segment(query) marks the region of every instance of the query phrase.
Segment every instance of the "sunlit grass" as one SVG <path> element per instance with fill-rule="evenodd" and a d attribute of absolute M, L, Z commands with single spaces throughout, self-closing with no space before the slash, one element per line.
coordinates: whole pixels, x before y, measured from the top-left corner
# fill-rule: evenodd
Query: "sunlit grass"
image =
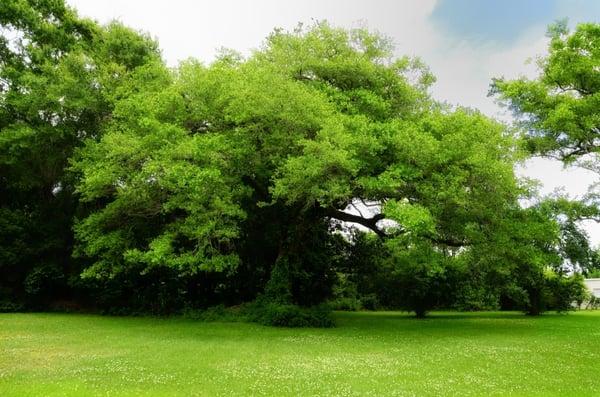
<path fill-rule="evenodd" d="M 600 395 L 600 312 L 582 312 L 566 315 L 552 314 L 533 319 L 517 313 L 482 313 L 478 314 L 436 313 L 429 319 L 417 320 L 400 313 L 381 312 L 377 313 L 340 313 L 336 315 L 338 327 L 333 329 L 278 329 L 243 323 L 205 323 L 182 319 L 166 319 L 57 314 L 0 314 L 0 396 L 74 396 L 97 395 L 123 396 L 194 395 L 373 395 L 557 395 Z"/>

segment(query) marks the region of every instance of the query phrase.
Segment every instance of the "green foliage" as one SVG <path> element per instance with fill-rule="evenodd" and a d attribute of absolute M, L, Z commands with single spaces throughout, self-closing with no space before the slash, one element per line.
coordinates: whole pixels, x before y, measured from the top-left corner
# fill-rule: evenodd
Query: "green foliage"
<path fill-rule="evenodd" d="M 391 281 L 391 270 L 385 260 L 389 258 L 389 254 L 381 239 L 372 233 L 354 230 L 350 234 L 351 241 L 345 240 L 341 249 L 343 253 L 340 260 L 336 265 L 337 278 L 333 288 L 332 298 L 329 302 L 330 306 L 335 310 L 353 311 L 358 310 L 376 310 L 384 307 L 393 308 L 397 292 Z"/>
<path fill-rule="evenodd" d="M 205 322 L 231 322 L 248 321 L 248 317 L 244 311 L 245 307 L 225 307 L 223 304 L 200 310 L 187 308 L 183 310 L 182 314 L 184 318 L 202 321 Z"/>
<path fill-rule="evenodd" d="M 76 285 L 85 291 L 87 296 L 83 302 L 90 308 L 105 314 L 118 315 L 137 315 L 147 313 L 157 315 L 166 315 L 177 311 L 186 305 L 188 292 L 188 283 L 190 279 L 179 276 L 176 272 L 166 268 L 158 268 L 142 273 L 142 268 L 138 267 L 125 270 L 111 278 L 89 278 L 79 279 Z"/>
<path fill-rule="evenodd" d="M 81 160 L 74 165 L 73 170 L 82 174 L 77 190 L 83 202 L 92 204 L 111 196 L 110 204 L 90 215 L 75 227 L 76 235 L 82 244 L 80 254 L 98 259 L 85 274 L 91 276 L 116 273 L 122 265 L 143 263 L 148 269 L 157 266 L 169 266 L 192 274 L 199 270 L 223 270 L 236 264 L 238 259 L 232 252 L 232 241 L 238 234 L 237 222 L 245 216 L 237 203 L 246 193 L 246 188 L 236 185 L 237 178 L 227 176 L 220 167 L 233 168 L 235 159 L 226 158 L 227 144 L 220 136 L 191 135 L 173 123 L 161 121 L 163 109 L 146 107 L 164 103 L 174 115 L 185 111 L 178 94 L 158 84 L 153 90 L 121 101 L 115 111 L 114 130 L 109 128 L 99 143 L 89 143 L 79 154 Z M 149 73 L 161 75 L 165 71 L 157 70 Z M 144 119 L 137 118 L 140 111 L 145 113 Z"/>
<path fill-rule="evenodd" d="M 361 309 L 361 303 L 358 292 L 357 286 L 355 281 L 350 278 L 353 276 L 347 273 L 339 272 L 336 275 L 336 281 L 333 287 L 331 300 L 328 303 L 333 310 L 350 311 L 355 311 Z"/>
<path fill-rule="evenodd" d="M 424 254 L 423 247 L 406 247 L 397 240 L 391 240 L 386 244 L 374 235 L 362 232 L 354 232 L 352 243 L 347 246 L 347 254 L 339 269 L 338 280 L 334 289 L 334 298 L 331 302 L 332 306 L 339 310 L 356 310 L 361 309 L 374 310 L 383 307 L 418 312 L 418 316 L 424 316 L 426 312 L 436 307 L 452 307 L 454 294 L 451 290 L 459 284 L 449 260 L 444 260 L 432 253 L 430 255 Z"/>
<path fill-rule="evenodd" d="M 325 328 L 332 327 L 336 324 L 331 316 L 331 310 L 329 306 L 323 304 L 311 307 L 300 307 L 296 305 L 288 304 L 283 304 L 260 299 L 245 308 L 247 319 L 250 321 L 265 325 L 281 327 L 306 327 Z"/>
<path fill-rule="evenodd" d="M 477 286 L 467 282 L 464 286 L 460 286 L 452 306 L 459 311 L 487 311 L 500 309 L 500 295 L 493 286 L 483 285 L 479 285 Z"/>
<path fill-rule="evenodd" d="M 595 268 L 587 274 L 587 277 L 590 278 L 600 278 L 600 269 Z"/>
<path fill-rule="evenodd" d="M 24 311 L 25 308 L 24 304 L 18 303 L 12 300 L 0 300 L 0 313 L 20 312 Z"/>
<path fill-rule="evenodd" d="M 600 309 L 600 298 L 593 295 L 592 295 L 588 298 L 590 299 L 586 302 L 584 307 L 587 309 Z"/>
<path fill-rule="evenodd" d="M 597 248 L 591 249 L 589 255 L 589 262 L 587 267 L 582 270 L 582 274 L 588 278 L 600 278 L 600 250 L 597 246 Z"/>
<path fill-rule="evenodd" d="M 387 289 L 388 293 L 393 291 L 394 296 L 389 298 L 395 306 L 408 311 L 414 311 L 417 317 L 424 317 L 426 313 L 436 307 L 444 300 L 449 301 L 446 296 L 449 292 L 447 263 L 444 256 L 424 245 L 417 245 L 398 251 L 397 247 L 392 247 L 393 253 L 391 259 L 393 268 L 392 275 L 392 285 L 396 288 L 391 291 Z"/>
<path fill-rule="evenodd" d="M 27 276 L 24 281 L 24 289 L 29 300 L 33 300 L 38 303 L 55 295 L 55 291 L 65 287 L 64 270 L 54 265 L 39 265 L 34 267 L 32 271 Z"/>
<path fill-rule="evenodd" d="M 381 305 L 377 296 L 377 294 L 373 293 L 369 294 L 366 294 L 360 297 L 360 307 L 365 310 L 372 310 L 372 311 L 380 309 Z"/>
<path fill-rule="evenodd" d="M 331 307 L 332 310 L 343 311 L 357 311 L 362 309 L 361 300 L 355 297 L 338 297 L 326 303 Z"/>
<path fill-rule="evenodd" d="M 550 42 L 548 56 L 539 60 L 540 74 L 537 79 L 531 80 L 523 78 L 511 81 L 496 79 L 492 90 L 520 116 L 527 127 L 526 133 L 530 149 L 535 153 L 552 156 L 557 156 L 567 163 L 583 159 L 583 156 L 596 153 L 599 147 L 597 142 L 600 113 L 598 112 L 600 81 L 597 70 L 600 65 L 600 25 L 593 23 L 580 24 L 570 33 L 563 22 L 549 28 Z M 588 165 L 597 170 L 595 157 Z"/>
<path fill-rule="evenodd" d="M 0 289 L 13 299 L 26 301 L 35 294 L 37 304 L 69 295 L 69 288 L 46 284 L 47 269 L 60 269 L 63 279 L 80 272 L 79 265 L 71 260 L 72 240 L 72 222 L 77 206 L 77 197 L 73 194 L 75 180 L 66 168 L 74 150 L 86 140 L 96 140 L 103 132 L 102 122 L 110 117 L 122 86 L 128 85 L 130 75 L 137 67 L 160 60 L 156 43 L 147 37 L 115 23 L 103 26 L 81 18 L 61 1 L 6 0 L 2 5 L 0 12 L 0 186 L 0 211 L 5 222 L 0 225 L 0 271 L 9 276 L 0 278 Z"/>
<path fill-rule="evenodd" d="M 530 274 L 520 282 L 516 282 L 505 292 L 518 308 L 531 315 L 538 315 L 546 311 L 554 310 L 560 312 L 565 312 L 573 310 L 581 306 L 582 303 L 588 301 L 589 293 L 583 281 L 583 276 L 576 274 L 569 276 L 555 272 L 554 270 L 547 268 L 537 274 Z"/>
<path fill-rule="evenodd" d="M 590 294 L 584 282 L 584 278 L 579 273 L 568 277 L 561 276 L 555 273 L 551 273 L 546 276 L 546 281 L 551 297 L 548 307 L 554 310 L 561 312 L 569 311 L 581 306 L 584 301 L 588 300 Z"/>
<path fill-rule="evenodd" d="M 572 303 L 581 299 L 577 291 L 577 285 L 581 285 L 564 275 L 565 261 L 575 257 L 567 255 L 562 223 L 556 219 L 556 212 L 551 201 L 543 201 L 528 208 L 514 207 L 501 218 L 494 220 L 493 233 L 488 234 L 486 240 L 461 248 L 429 249 L 427 244 L 413 234 L 403 234 L 382 244 L 378 239 L 363 233 L 354 235 L 353 242 L 348 248 L 347 260 L 341 269 L 342 275 L 336 287 L 343 289 L 335 296 L 359 299 L 363 295 L 374 293 L 379 303 L 385 307 L 414 311 L 420 317 L 435 308 L 454 308 L 467 311 L 496 309 L 500 307 L 511 309 L 521 309 L 531 314 L 539 314 L 548 310 L 566 310 Z M 547 274 L 555 274 L 555 278 L 548 279 Z M 549 273 L 548 266 L 554 270 Z"/>
<path fill-rule="evenodd" d="M 497 272 L 479 268 L 472 266 L 456 266 L 450 274 L 448 282 L 452 291 L 444 296 L 443 306 L 448 307 L 452 307 L 460 311 L 476 311 L 499 310 L 501 307 L 501 301 L 502 291 L 507 287 L 499 280 L 495 279 L 497 276 Z"/>
<path fill-rule="evenodd" d="M 228 307 L 221 305 L 214 306 L 204 309 L 192 309 L 188 308 L 183 311 L 183 317 L 206 322 L 255 322 L 263 325 L 294 328 L 303 327 L 324 328 L 333 327 L 335 324 L 331 315 L 331 308 L 327 305 L 322 305 L 311 307 L 301 307 L 294 305 L 270 301 L 262 297 L 255 301 L 238 306 Z"/>

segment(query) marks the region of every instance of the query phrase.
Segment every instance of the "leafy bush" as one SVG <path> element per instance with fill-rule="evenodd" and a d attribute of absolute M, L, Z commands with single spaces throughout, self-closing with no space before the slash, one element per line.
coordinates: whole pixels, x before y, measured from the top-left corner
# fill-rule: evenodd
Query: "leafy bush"
<path fill-rule="evenodd" d="M 587 273 L 587 278 L 600 278 L 600 269 L 593 269 Z"/>
<path fill-rule="evenodd" d="M 531 315 L 538 315 L 549 310 L 555 310 L 559 312 L 563 312 L 574 310 L 587 300 L 589 294 L 584 282 L 584 277 L 580 274 L 576 274 L 569 276 L 559 273 L 550 268 L 547 268 L 537 274 L 532 273 L 518 281 L 520 285 L 515 284 L 508 286 L 505 292 L 509 298 L 517 308 Z"/>
<path fill-rule="evenodd" d="M 272 302 L 265 302 L 260 299 L 255 302 L 246 306 L 247 320 L 265 325 L 283 327 L 309 327 L 326 328 L 333 327 L 335 324 L 331 316 L 331 311 L 330 307 L 326 305 L 322 305 L 305 308 L 290 304 L 283 304 Z"/>
<path fill-rule="evenodd" d="M 63 285 L 64 276 L 63 271 L 58 266 L 52 265 L 42 265 L 33 268 L 33 270 L 25 277 L 24 286 L 25 292 L 31 297 L 42 297 L 46 294 L 51 294 L 54 287 Z"/>
<path fill-rule="evenodd" d="M 376 310 L 378 309 L 380 305 L 379 300 L 376 294 L 367 294 L 369 295 L 365 295 L 360 298 L 360 304 L 363 309 L 368 310 Z"/>
<path fill-rule="evenodd" d="M 340 272 L 336 276 L 336 281 L 333 287 L 332 292 L 333 298 L 328 302 L 332 310 L 349 311 L 356 311 L 361 309 L 361 302 L 358 297 L 357 284 L 351 280 L 348 274 Z"/>
<path fill-rule="evenodd" d="M 200 310 L 199 309 L 187 308 L 183 310 L 182 315 L 186 318 L 208 322 L 237 322 L 246 321 L 246 316 L 243 310 L 243 306 L 227 307 L 223 305 L 219 305 Z"/>
<path fill-rule="evenodd" d="M 428 311 L 441 306 L 443 302 L 451 301 L 452 287 L 448 282 L 449 270 L 448 261 L 436 251 L 425 245 L 418 246 L 414 246 L 409 249 L 396 249 L 390 259 L 390 264 L 393 270 L 387 278 L 386 285 L 379 289 L 380 296 L 387 306 L 413 312 L 420 318 L 424 317 Z"/>
<path fill-rule="evenodd" d="M 345 311 L 356 311 L 362 309 L 362 304 L 361 300 L 354 297 L 340 297 L 333 300 L 329 301 L 329 305 L 332 310 Z"/>
<path fill-rule="evenodd" d="M 555 274 L 547 274 L 546 279 L 546 287 L 549 291 L 549 297 L 548 308 L 563 312 L 573 310 L 587 300 L 589 294 L 582 275 L 577 274 L 567 277 L 559 275 L 554 273 Z"/>
<path fill-rule="evenodd" d="M 591 295 L 585 307 L 587 309 L 600 309 L 600 298 L 593 295 Z"/>
<path fill-rule="evenodd" d="M 0 313 L 18 312 L 22 311 L 26 308 L 23 304 L 11 301 L 5 300 L 1 300 L 0 303 Z"/>
<path fill-rule="evenodd" d="M 322 305 L 311 307 L 302 307 L 295 305 L 269 301 L 262 297 L 253 302 L 231 307 L 227 307 L 223 305 L 219 305 L 203 309 L 185 308 L 181 314 L 186 318 L 208 322 L 255 322 L 263 325 L 283 327 L 306 327 L 329 328 L 335 325 L 331 315 L 331 308 L 327 305 Z"/>
<path fill-rule="evenodd" d="M 456 309 L 461 311 L 499 310 L 499 296 L 497 292 L 489 286 L 483 285 L 475 285 L 472 283 L 466 283 L 458 288 L 453 306 Z"/>
<path fill-rule="evenodd" d="M 84 277 L 78 282 L 78 286 L 85 291 L 91 298 L 89 304 L 92 308 L 105 314 L 114 315 L 134 315 L 139 314 L 168 315 L 180 312 L 186 306 L 188 297 L 192 289 L 188 285 L 192 280 L 188 277 L 181 277 L 172 269 L 158 267 L 149 271 L 144 272 L 142 267 L 131 266 L 127 271 L 123 271 L 111 277 Z M 211 303 L 197 302 L 198 306 L 209 306 Z"/>

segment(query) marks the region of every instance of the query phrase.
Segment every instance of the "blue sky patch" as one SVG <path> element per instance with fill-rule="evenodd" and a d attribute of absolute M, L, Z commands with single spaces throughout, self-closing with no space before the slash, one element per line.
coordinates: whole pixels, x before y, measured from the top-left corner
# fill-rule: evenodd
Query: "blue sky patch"
<path fill-rule="evenodd" d="M 523 32 L 534 26 L 545 26 L 559 19 L 568 18 L 571 23 L 587 20 L 591 22 L 597 22 L 600 18 L 600 0 L 439 0 L 431 16 L 433 23 L 445 33 L 453 36 L 458 39 L 462 39 L 478 43 L 494 42 L 503 45 L 509 45 L 517 40 Z"/>

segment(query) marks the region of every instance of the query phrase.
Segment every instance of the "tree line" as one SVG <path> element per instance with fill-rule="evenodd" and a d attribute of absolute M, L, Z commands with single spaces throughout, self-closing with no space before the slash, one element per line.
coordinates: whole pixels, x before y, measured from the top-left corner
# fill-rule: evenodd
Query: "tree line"
<path fill-rule="evenodd" d="M 282 324 L 322 316 L 325 301 L 333 308 L 401 308 L 423 316 L 434 308 L 484 309 L 495 308 L 520 309 L 534 315 L 550 309 L 567 310 L 573 301 L 585 299 L 581 275 L 595 272 L 600 262 L 577 221 L 599 217 L 594 192 L 577 202 L 560 196 L 540 197 L 533 182 L 516 178 L 515 166 L 532 155 L 553 156 L 594 169 L 598 143 L 600 26 L 583 23 L 571 34 L 562 23 L 551 26 L 549 55 L 540 61 L 539 79 L 493 80 L 490 92 L 515 110 L 524 128 L 510 128 L 472 109 L 451 106 L 432 99 L 429 89 L 436 79 L 419 59 L 395 58 L 390 40 L 363 29 L 344 30 L 322 22 L 288 31 L 275 29 L 249 57 L 224 49 L 210 65 L 191 59 L 174 68 L 167 67 L 154 40 L 117 22 L 105 25 L 83 18 L 59 0 L 7 0 L 0 11 L 0 310 L 54 309 L 98 310 L 111 313 L 173 313 L 191 309 L 249 304 L 264 322 Z"/>

